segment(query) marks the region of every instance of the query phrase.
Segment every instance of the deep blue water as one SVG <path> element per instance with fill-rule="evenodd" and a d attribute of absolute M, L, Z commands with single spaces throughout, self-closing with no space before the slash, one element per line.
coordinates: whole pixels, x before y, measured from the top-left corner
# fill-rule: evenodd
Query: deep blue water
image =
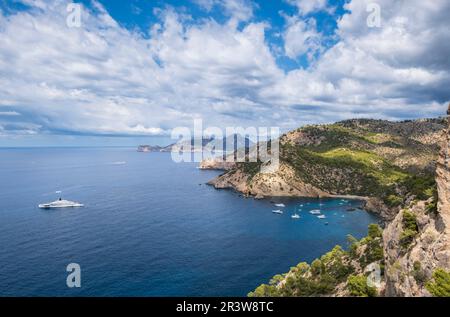
<path fill-rule="evenodd" d="M 243 296 L 274 275 L 285 272 L 301 261 L 310 261 L 338 244 L 345 246 L 347 233 L 359 237 L 365 236 L 368 224 L 378 220 L 364 211 L 347 212 L 346 207 L 360 205 L 359 200 L 343 203 L 340 199 L 321 200 L 321 209 L 328 219 L 319 219 L 307 211 L 320 207 L 317 199 L 276 199 L 287 204 L 283 215 L 272 214 L 271 209 L 278 209 L 268 200 L 245 199 L 231 191 L 214 189 L 204 184 L 219 172 L 198 170 L 195 163 L 173 164 L 169 153 L 139 153 L 131 148 L 37 148 L 33 149 L 0 149 L 0 295 L 7 296 L 35 295 L 162 296 L 215 296 Z M 57 190 L 62 190 L 63 198 L 84 203 L 87 207 L 78 209 L 39 210 L 37 204 L 58 199 Z M 67 288 L 66 283 L 66 266 L 73 261 L 81 266 L 81 288 Z M 290 215 L 300 204 L 304 204 L 298 220 L 291 219 Z"/>

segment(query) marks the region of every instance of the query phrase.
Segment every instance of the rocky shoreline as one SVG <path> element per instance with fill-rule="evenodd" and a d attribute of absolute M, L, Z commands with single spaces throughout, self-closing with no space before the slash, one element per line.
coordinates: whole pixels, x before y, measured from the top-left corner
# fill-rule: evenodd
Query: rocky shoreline
<path fill-rule="evenodd" d="M 202 163 L 200 169 L 210 169 L 228 171 L 206 183 L 216 189 L 229 189 L 240 193 L 245 197 L 251 197 L 255 199 L 271 199 L 275 197 L 310 198 L 330 198 L 351 199 L 364 201 L 363 209 L 379 216 L 383 222 L 391 221 L 398 212 L 398 208 L 388 208 L 380 198 L 356 195 L 332 194 L 319 189 L 294 178 L 291 178 L 289 185 L 279 174 L 287 173 L 292 176 L 292 172 L 285 165 L 280 168 L 281 172 L 259 175 L 257 179 L 252 182 L 254 186 L 249 187 L 248 182 L 248 176 L 238 170 L 232 173 L 228 173 L 234 166 L 227 162 L 222 162 L 211 160 Z M 289 188 L 287 191 L 284 187 Z"/>

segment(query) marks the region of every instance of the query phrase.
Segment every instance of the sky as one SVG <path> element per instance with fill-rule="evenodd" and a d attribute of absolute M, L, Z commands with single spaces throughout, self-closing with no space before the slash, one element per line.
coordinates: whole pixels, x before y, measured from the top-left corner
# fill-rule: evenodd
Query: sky
<path fill-rule="evenodd" d="M 374 118 L 396 120 L 443 116 L 450 98 L 450 0 L 386 0 L 276 0 L 147 0 L 84 0 L 75 2 L 80 8 L 79 20 L 74 19 L 72 2 L 64 0 L 0 0 L 0 146 L 76 146 L 156 144 L 170 144 L 170 132 L 177 127 L 192 127 L 194 119 L 202 119 L 204 127 L 278 127 L 284 132 L 307 124 L 328 123 L 351 118 Z"/>

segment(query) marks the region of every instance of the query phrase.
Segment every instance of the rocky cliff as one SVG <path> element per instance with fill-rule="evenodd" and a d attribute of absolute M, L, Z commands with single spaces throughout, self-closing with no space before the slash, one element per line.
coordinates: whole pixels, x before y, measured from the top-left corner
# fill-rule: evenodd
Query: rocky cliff
<path fill-rule="evenodd" d="M 399 212 L 393 221 L 384 230 L 383 237 L 386 259 L 386 296 L 427 296 L 431 295 L 426 283 L 432 278 L 434 272 L 439 269 L 450 270 L 450 169 L 449 158 L 450 127 L 448 127 L 441 139 L 442 143 L 437 164 L 436 173 L 437 196 L 424 201 L 413 200 Z"/>

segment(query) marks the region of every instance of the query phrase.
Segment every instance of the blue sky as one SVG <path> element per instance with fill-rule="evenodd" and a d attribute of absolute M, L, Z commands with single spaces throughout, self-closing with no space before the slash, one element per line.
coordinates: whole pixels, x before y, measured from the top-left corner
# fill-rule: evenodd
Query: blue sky
<path fill-rule="evenodd" d="M 158 16 L 152 13 L 156 10 L 170 7 L 174 8 L 178 11 L 191 16 L 193 20 L 186 23 L 194 23 L 202 19 L 213 19 L 221 23 L 226 23 L 230 16 L 218 5 L 214 5 L 210 9 L 202 7 L 202 1 L 190 0 L 154 0 L 150 1 L 142 0 L 125 1 L 115 0 L 102 0 L 99 1 L 114 19 L 123 27 L 132 30 L 138 29 L 146 37 L 147 31 L 156 23 L 160 22 Z M 261 1 L 250 2 L 254 10 L 254 16 L 248 21 L 255 22 L 264 22 L 268 24 L 265 35 L 267 40 L 270 44 L 282 49 L 284 43 L 281 34 L 286 24 L 286 20 L 283 16 L 283 14 L 295 16 L 298 11 L 297 7 L 286 1 L 271 0 Z M 311 12 L 305 15 L 305 18 L 311 18 L 315 20 L 317 24 L 317 30 L 328 37 L 323 46 L 330 47 L 337 41 L 334 38 L 337 25 L 337 21 L 345 12 L 344 8 L 345 0 L 328 1 L 328 5 L 333 8 L 332 12 L 319 11 Z M 276 58 L 279 67 L 287 71 L 301 67 L 308 67 L 309 63 L 308 59 L 305 54 L 300 55 L 295 58 L 290 58 L 280 54 Z M 92 1 L 88 0 L 77 1 L 91 8 Z M 241 27 L 246 23 L 241 23 Z M 206 3 L 210 1 L 203 1 Z"/>
<path fill-rule="evenodd" d="M 217 0 L 153 1 L 81 0 L 80 27 L 71 27 L 67 24 L 69 0 L 0 0 L 0 146 L 134 145 L 140 143 L 168 143 L 171 129 L 181 126 L 191 127 L 194 119 L 203 119 L 205 126 L 279 127 L 283 132 L 307 124 L 332 122 L 350 118 L 378 118 L 396 120 L 443 115 L 450 98 L 450 54 L 449 21 L 446 15 L 450 10 L 449 1 L 378 1 L 380 27 L 370 26 L 367 21 L 372 12 L 367 6 L 374 1 L 358 0 L 339 1 L 335 0 Z"/>

